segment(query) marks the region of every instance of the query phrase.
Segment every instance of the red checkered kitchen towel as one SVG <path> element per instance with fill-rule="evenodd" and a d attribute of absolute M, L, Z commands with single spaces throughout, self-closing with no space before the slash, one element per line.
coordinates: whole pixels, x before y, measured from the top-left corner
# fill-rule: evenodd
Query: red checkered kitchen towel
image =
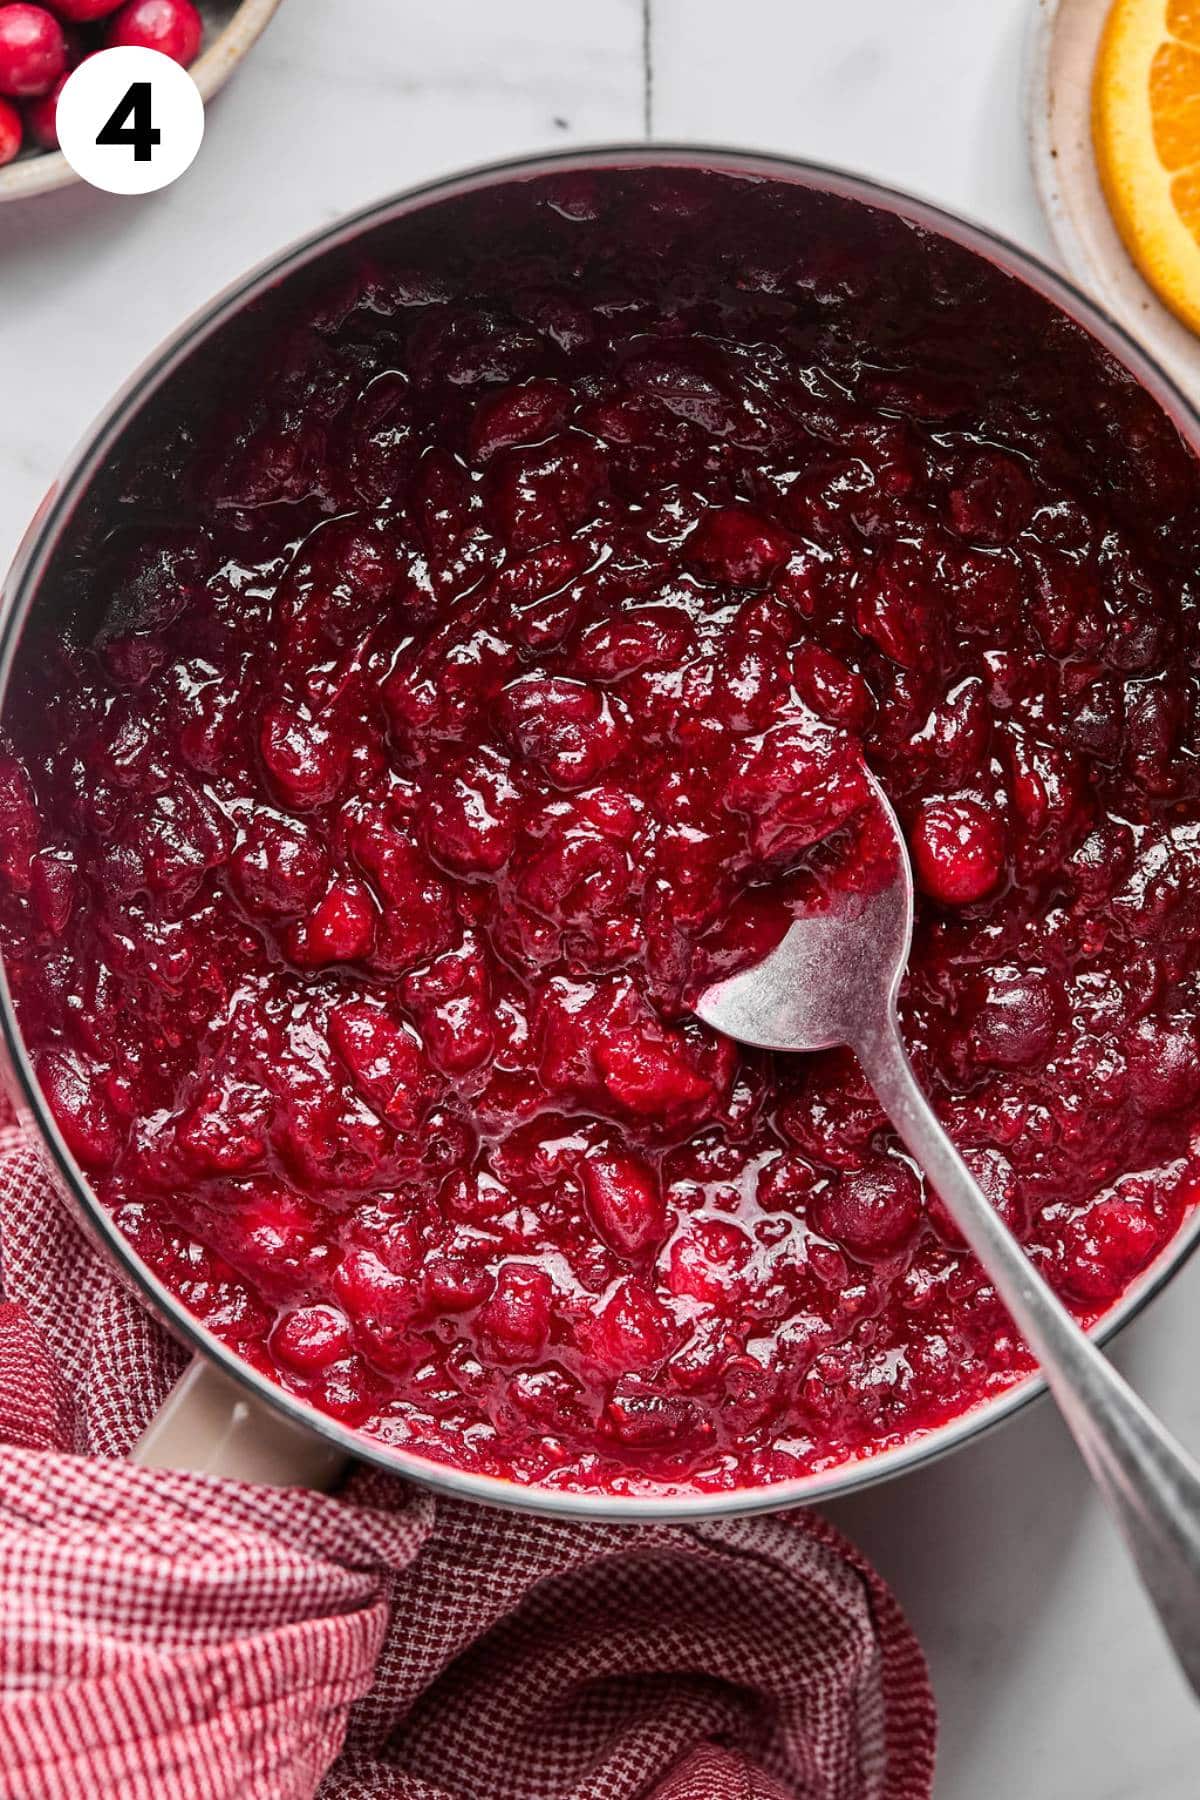
<path fill-rule="evenodd" d="M 921 1652 L 889 1591 L 847 1543 L 811 1514 L 665 1528 L 544 1522 L 439 1499 L 379 1473 L 358 1469 L 336 1497 L 132 1468 L 121 1460 L 179 1373 L 184 1354 L 122 1287 L 61 1208 L 32 1153 L 10 1127 L 0 1129 L 0 1725 L 1 1800 L 302 1800 L 825 1800 L 928 1800 L 932 1778 L 934 1709 Z"/>

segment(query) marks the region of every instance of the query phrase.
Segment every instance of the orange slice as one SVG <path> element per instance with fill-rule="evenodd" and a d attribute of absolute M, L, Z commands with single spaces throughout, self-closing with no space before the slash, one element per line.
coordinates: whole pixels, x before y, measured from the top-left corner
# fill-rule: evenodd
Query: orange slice
<path fill-rule="evenodd" d="M 1094 74 L 1092 102 L 1093 139 L 1101 179 L 1114 220 L 1135 263 L 1159 296 L 1192 330 L 1200 333 L 1200 0 L 1115 0 L 1107 19 Z"/>

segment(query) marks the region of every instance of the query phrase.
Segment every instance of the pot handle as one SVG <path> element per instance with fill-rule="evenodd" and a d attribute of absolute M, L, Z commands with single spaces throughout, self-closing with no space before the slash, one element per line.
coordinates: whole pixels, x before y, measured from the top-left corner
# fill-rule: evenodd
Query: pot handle
<path fill-rule="evenodd" d="M 346 1466 L 346 1457 L 314 1432 L 287 1419 L 199 1355 L 193 1359 L 130 1453 L 130 1461 L 145 1467 L 191 1471 L 245 1482 L 329 1490 Z"/>

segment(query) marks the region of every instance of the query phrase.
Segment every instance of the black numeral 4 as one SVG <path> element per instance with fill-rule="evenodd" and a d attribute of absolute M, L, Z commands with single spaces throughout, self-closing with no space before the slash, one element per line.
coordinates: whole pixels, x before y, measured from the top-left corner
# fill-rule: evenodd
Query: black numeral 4
<path fill-rule="evenodd" d="M 132 83 L 96 138 L 97 146 L 132 146 L 135 161 L 144 162 L 151 160 L 152 148 L 161 143 L 161 131 L 151 123 L 151 85 L 147 80 Z"/>

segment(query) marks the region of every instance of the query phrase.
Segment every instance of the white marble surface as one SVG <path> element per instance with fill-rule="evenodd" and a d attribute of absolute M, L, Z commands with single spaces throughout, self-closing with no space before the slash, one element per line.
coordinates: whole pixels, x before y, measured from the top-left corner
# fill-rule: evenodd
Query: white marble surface
<path fill-rule="evenodd" d="M 208 140 L 195 167 L 173 190 L 136 202 L 79 191 L 0 209 L 0 567 L 67 451 L 106 398 L 164 332 L 223 283 L 292 237 L 390 189 L 522 148 L 640 137 L 648 118 L 654 134 L 782 149 L 853 166 L 951 203 L 1045 252 L 1048 246 L 1026 169 L 1021 113 L 1021 53 L 1027 0 L 688 0 L 377 0 L 287 0 L 260 47 L 211 111 Z M 1200 1789 L 1198 1721 L 1054 1416 L 1043 1403 L 986 1441 L 927 1471 L 829 1510 L 878 1562 L 906 1605 L 929 1656 L 943 1716 L 938 1800 L 1192 1800 Z M 1200 1448 L 1200 1264 L 1194 1265 L 1125 1335 L 1116 1357 L 1175 1428 Z"/>

